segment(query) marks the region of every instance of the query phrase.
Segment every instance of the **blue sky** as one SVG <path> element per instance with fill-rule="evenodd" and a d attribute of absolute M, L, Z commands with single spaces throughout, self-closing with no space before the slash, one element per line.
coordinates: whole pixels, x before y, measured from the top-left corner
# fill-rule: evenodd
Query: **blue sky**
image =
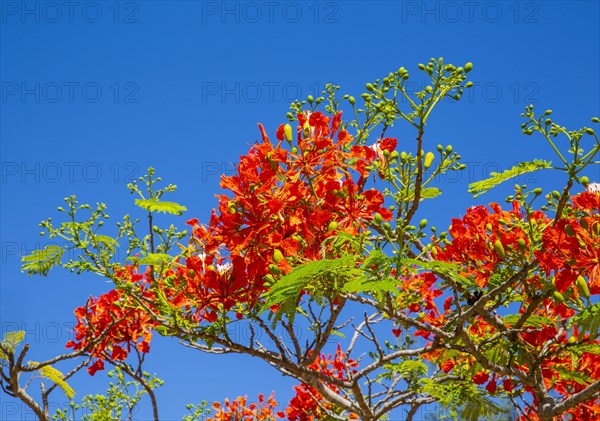
<path fill-rule="evenodd" d="M 365 84 L 403 66 L 412 71 L 415 88 L 424 81 L 417 77 L 416 64 L 441 56 L 458 66 L 472 60 L 474 89 L 457 104 L 444 103 L 433 116 L 424 141 L 431 146 L 451 143 L 470 167 L 460 177 L 442 180 L 443 197 L 422 208 L 422 214 L 442 228 L 472 204 L 504 199 L 512 184 L 476 201 L 467 194 L 468 183 L 515 164 L 519 159 L 553 158 L 552 151 L 540 137 L 522 137 L 519 127 L 524 106 L 532 102 L 540 112 L 551 107 L 557 121 L 573 129 L 589 123 L 589 117 L 600 115 L 600 10 L 598 1 L 452 2 L 382 1 L 223 2 L 219 1 L 45 2 L 0 1 L 0 84 L 1 220 L 0 319 L 2 332 L 18 329 L 28 330 L 32 361 L 62 353 L 74 320 L 72 309 L 111 287 L 102 279 L 55 270 L 46 278 L 29 278 L 20 272 L 20 257 L 45 244 L 36 224 L 53 215 L 65 196 L 76 194 L 82 202 L 106 202 L 112 218 L 136 211 L 125 185 L 152 165 L 163 179 L 179 186 L 173 199 L 189 207 L 186 216 L 206 221 L 215 202 L 220 172 L 231 173 L 232 165 L 260 135 L 256 125 L 260 120 L 271 134 L 284 119 L 291 100 L 317 93 L 330 81 L 342 86 L 341 92 L 359 96 Z M 291 379 L 284 379 L 264 363 L 245 356 L 213 356 L 186 349 L 169 340 L 154 340 L 146 369 L 156 373 L 167 383 L 158 393 L 162 420 L 180 419 L 187 403 L 275 391 L 282 404 L 291 397 Z M 0 420 L 35 419 L 27 409 L 0 394 Z M 84 372 L 71 381 L 79 396 L 106 389 L 102 375 L 92 381 Z M 561 177 L 543 174 L 527 177 L 527 184 L 548 188 Z M 399 148 L 412 148 L 413 135 L 398 128 Z M 589 179 L 600 181 L 599 166 L 588 170 Z M 57 392 L 56 404 L 66 401 Z"/>

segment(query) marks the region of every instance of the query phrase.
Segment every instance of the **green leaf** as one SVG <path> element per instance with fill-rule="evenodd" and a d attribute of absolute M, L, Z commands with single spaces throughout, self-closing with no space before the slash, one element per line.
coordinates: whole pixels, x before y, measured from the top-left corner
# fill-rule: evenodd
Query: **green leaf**
<path fill-rule="evenodd" d="M 22 271 L 26 272 L 28 276 L 38 274 L 46 276 L 50 269 L 59 263 L 64 251 L 61 247 L 54 245 L 49 245 L 41 250 L 35 250 L 28 256 L 24 256 L 22 259 Z"/>
<path fill-rule="evenodd" d="M 402 260 L 403 264 L 410 265 L 415 265 L 431 271 L 435 273 L 443 275 L 451 279 L 455 282 L 465 285 L 470 286 L 475 286 L 474 282 L 463 276 L 459 274 L 460 269 L 457 265 L 453 263 L 433 261 L 429 262 L 420 261 L 415 259 L 406 258 Z"/>
<path fill-rule="evenodd" d="M 48 379 L 52 381 L 62 389 L 65 394 L 69 399 L 73 399 L 75 392 L 64 380 L 64 375 L 57 369 L 49 365 L 42 367 L 38 369 L 38 373 L 43 377 Z M 29 362 L 29 364 L 35 364 L 35 362 Z"/>
<path fill-rule="evenodd" d="M 506 181 L 517 176 L 542 169 L 548 169 L 552 168 L 551 162 L 542 160 L 535 160 L 531 162 L 522 162 L 515 166 L 501 173 L 491 172 L 491 177 L 486 179 L 471 183 L 468 190 L 475 198 L 487 192 L 493 188 Z"/>
<path fill-rule="evenodd" d="M 3 344 L 7 345 L 14 349 L 21 342 L 22 342 L 25 337 L 25 332 L 23 331 L 13 331 L 11 332 L 6 332 L 3 339 Z"/>
<path fill-rule="evenodd" d="M 540 316 L 532 316 L 534 315 L 528 317 L 523 325 L 523 327 L 531 326 L 536 327 L 542 327 L 552 325 L 556 324 L 550 319 L 546 317 Z M 519 319 L 521 318 L 521 314 L 512 314 L 514 315 L 509 315 L 501 317 L 502 320 L 505 324 L 512 325 L 516 324 Z"/>
<path fill-rule="evenodd" d="M 188 209 L 186 207 L 173 202 L 161 201 L 154 199 L 137 199 L 134 203 L 141 208 L 150 212 L 160 212 L 172 214 L 177 215 L 183 215 L 181 214 Z"/>
<path fill-rule="evenodd" d="M 431 199 L 436 197 L 442 194 L 442 192 L 439 188 L 433 187 L 426 187 L 428 188 L 423 188 L 420 193 L 420 199 L 421 201 L 425 199 Z M 410 202 L 414 200 L 414 190 L 412 190 L 404 197 L 403 201 L 408 202 Z"/>
<path fill-rule="evenodd" d="M 96 242 L 104 244 L 109 248 L 114 250 L 114 248 L 119 246 L 119 243 L 113 238 L 109 236 L 97 234 L 92 238 L 94 238 Z"/>
<path fill-rule="evenodd" d="M 285 312 L 292 323 L 294 317 L 297 304 L 302 290 L 307 288 L 309 284 L 324 278 L 330 279 L 334 277 L 341 278 L 354 278 L 358 276 L 364 276 L 363 271 L 355 267 L 355 261 L 353 256 L 349 255 L 345 255 L 337 259 L 325 259 L 306 263 L 296 267 L 289 273 L 278 280 L 265 295 L 266 301 L 265 309 L 274 305 L 280 305 L 280 309 L 273 321 L 273 325 Z"/>
<path fill-rule="evenodd" d="M 597 337 L 600 329 L 600 302 L 594 305 L 587 308 L 581 313 L 574 316 L 569 320 L 569 328 L 576 324 L 582 335 L 585 332 L 589 332 L 591 337 L 593 338 Z"/>
<path fill-rule="evenodd" d="M 398 294 L 398 281 L 391 278 L 371 280 L 367 280 L 363 277 L 359 277 L 349 281 L 343 286 L 342 291 L 349 293 L 357 293 L 370 292 L 377 293 L 388 292 L 394 294 Z"/>
<path fill-rule="evenodd" d="M 138 261 L 138 264 L 153 265 L 159 265 L 168 264 L 173 261 L 174 257 L 168 254 L 162 253 L 149 253 Z"/>
<path fill-rule="evenodd" d="M 574 381 L 579 384 L 586 386 L 594 382 L 594 379 L 578 371 L 558 366 L 553 366 L 552 369 L 558 372 L 562 379 Z"/>
<path fill-rule="evenodd" d="M 14 351 L 15 347 L 24 339 L 25 335 L 25 331 L 14 331 L 12 332 L 6 332 L 2 341 L 2 345 L 6 348 L 11 349 L 9 350 Z M 8 356 L 0 349 L 0 359 L 8 360 Z"/>

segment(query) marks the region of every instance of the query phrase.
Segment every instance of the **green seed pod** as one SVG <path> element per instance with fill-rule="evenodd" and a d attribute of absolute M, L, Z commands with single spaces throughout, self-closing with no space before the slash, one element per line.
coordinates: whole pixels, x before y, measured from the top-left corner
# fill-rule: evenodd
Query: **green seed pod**
<path fill-rule="evenodd" d="M 284 127 L 284 136 L 287 142 L 291 143 L 293 134 L 292 126 L 290 124 L 286 124 Z"/>
<path fill-rule="evenodd" d="M 498 239 L 497 239 L 494 244 L 494 249 L 501 259 L 505 259 L 506 258 L 506 254 L 503 246 L 500 240 Z"/>
<path fill-rule="evenodd" d="M 555 290 L 553 294 L 555 298 L 555 299 L 560 302 L 564 302 L 564 297 L 560 292 L 556 291 Z"/>
<path fill-rule="evenodd" d="M 428 223 L 427 219 L 422 219 L 419 224 L 420 229 L 424 229 L 426 227 Z"/>
<path fill-rule="evenodd" d="M 330 232 L 336 230 L 338 227 L 338 222 L 336 221 L 331 221 L 328 226 L 328 232 Z"/>
<path fill-rule="evenodd" d="M 424 164 L 424 168 L 427 169 L 430 167 L 434 159 L 434 155 L 432 152 L 428 152 L 425 157 Z"/>
<path fill-rule="evenodd" d="M 590 293 L 587 282 L 583 276 L 579 275 L 576 282 L 577 284 L 578 289 L 581 295 L 586 299 L 590 297 Z"/>
<path fill-rule="evenodd" d="M 273 259 L 275 263 L 277 263 L 284 259 L 284 255 L 282 253 L 279 249 L 275 249 L 273 253 Z"/>
<path fill-rule="evenodd" d="M 471 62 L 467 62 L 469 63 L 466 63 L 464 67 L 465 73 L 467 73 L 471 71 L 473 67 L 473 64 Z"/>

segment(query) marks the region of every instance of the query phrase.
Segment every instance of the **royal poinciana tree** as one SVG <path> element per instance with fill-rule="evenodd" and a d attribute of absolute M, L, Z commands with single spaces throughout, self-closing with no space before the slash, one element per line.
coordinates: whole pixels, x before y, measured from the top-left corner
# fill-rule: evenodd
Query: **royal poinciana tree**
<path fill-rule="evenodd" d="M 468 186 L 475 197 L 514 177 L 536 170 L 562 171 L 565 184 L 550 192 L 518 185 L 504 206 L 493 202 L 469 208 L 443 232 L 430 226 L 419 210 L 420 203 L 442 194 L 435 176 L 466 168 L 451 146 L 430 144 L 426 126 L 437 105 L 456 100 L 473 84 L 466 79 L 473 66 L 454 67 L 440 59 L 418 67 L 430 80 L 425 89 L 411 96 L 404 87 L 410 75 L 404 67 L 367 86 L 360 102 L 351 96 L 337 96 L 338 86 L 328 85 L 323 96 L 292 104 L 288 123 L 268 130 L 259 124 L 261 139 L 240 159 L 234 175 L 222 177 L 218 203 L 209 219 L 186 218 L 189 232 L 157 225 L 162 213 L 182 215 L 186 208 L 162 198 L 176 187 L 159 188 L 153 169 L 129 187 L 146 216 L 145 222 L 125 216 L 114 237 L 101 233 L 107 207 L 80 205 L 73 196 L 66 199 L 62 222 L 42 221 L 45 236 L 62 238 L 69 246 L 49 246 L 23 259 L 26 273 L 44 275 L 55 265 L 77 272 L 94 272 L 114 283 L 114 289 L 76 309 L 76 335 L 68 353 L 39 363 L 23 362 L 28 347 L 19 345 L 22 335 L 13 332 L 0 344 L 3 389 L 35 410 L 41 420 L 49 419 L 47 394 L 58 387 L 73 396 L 66 380 L 85 366 L 92 376 L 108 362 L 140 384 L 151 400 L 155 420 L 160 418 L 153 390 L 160 383 L 143 372 L 142 365 L 154 334 L 172 337 L 202 353 L 236 353 L 262 359 L 281 374 L 298 379 L 294 397 L 282 411 L 272 396 L 251 404 L 244 398 L 214 404 L 211 416 L 217 420 L 289 419 L 293 421 L 359 419 L 369 421 L 388 418 L 412 420 L 426 405 L 440 405 L 451 418 L 488 419 L 500 411 L 499 400 L 509 400 L 522 420 L 600 420 L 600 303 L 600 184 L 590 183 L 581 171 L 594 162 L 600 143 L 592 127 L 569 130 L 552 121 L 550 110 L 536 116 L 532 107 L 525 108 L 522 132 L 548 144 L 556 154 L 554 162 L 531 160 Z M 39 402 L 32 398 L 19 376 L 32 372 L 49 379 Z M 414 128 L 414 140 L 399 143 L 391 134 L 400 123 Z M 73 370 L 64 375 L 51 364 L 75 358 L 79 359 Z M 190 408 L 189 421 L 206 411 L 206 405 Z M 78 251 L 75 258 L 65 258 L 68 247 Z M 67 420 L 66 410 L 57 417 Z"/>

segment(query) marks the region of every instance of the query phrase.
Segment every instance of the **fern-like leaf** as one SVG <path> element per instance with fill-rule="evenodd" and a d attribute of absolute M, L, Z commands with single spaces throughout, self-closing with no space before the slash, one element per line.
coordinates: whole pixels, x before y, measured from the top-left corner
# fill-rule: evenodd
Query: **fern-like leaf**
<path fill-rule="evenodd" d="M 174 257 L 168 254 L 162 253 L 149 253 L 138 261 L 138 264 L 152 265 L 156 265 L 158 266 L 171 263 L 173 261 Z"/>
<path fill-rule="evenodd" d="M 581 333 L 585 332 L 589 332 L 592 337 L 593 338 L 597 337 L 600 329 L 600 302 L 594 305 L 587 308 L 581 313 L 576 315 L 569 320 L 569 328 L 576 324 L 578 328 Z"/>
<path fill-rule="evenodd" d="M 60 387 L 68 398 L 72 400 L 75 395 L 75 392 L 71 386 L 64 380 L 64 375 L 57 369 L 49 365 L 47 365 L 42 367 L 37 370 L 39 374 L 43 377 L 48 379 L 55 383 L 59 387 Z M 32 362 L 29 363 L 32 364 Z"/>
<path fill-rule="evenodd" d="M 161 201 L 154 199 L 137 199 L 134 203 L 141 208 L 150 212 L 159 212 L 177 215 L 183 215 L 181 214 L 188 209 L 186 207 L 173 202 Z"/>
<path fill-rule="evenodd" d="M 41 250 L 34 250 L 30 255 L 22 257 L 22 271 L 26 272 L 28 276 L 39 274 L 43 276 L 46 276 L 51 268 L 59 263 L 64 251 L 61 247 L 54 245 L 49 245 Z"/>
<path fill-rule="evenodd" d="M 515 166 L 501 173 L 491 172 L 491 177 L 470 184 L 468 190 L 475 198 L 487 192 L 502 183 L 517 176 L 542 169 L 547 169 L 552 168 L 551 162 L 542 160 L 535 160 L 531 162 L 522 162 Z"/>

